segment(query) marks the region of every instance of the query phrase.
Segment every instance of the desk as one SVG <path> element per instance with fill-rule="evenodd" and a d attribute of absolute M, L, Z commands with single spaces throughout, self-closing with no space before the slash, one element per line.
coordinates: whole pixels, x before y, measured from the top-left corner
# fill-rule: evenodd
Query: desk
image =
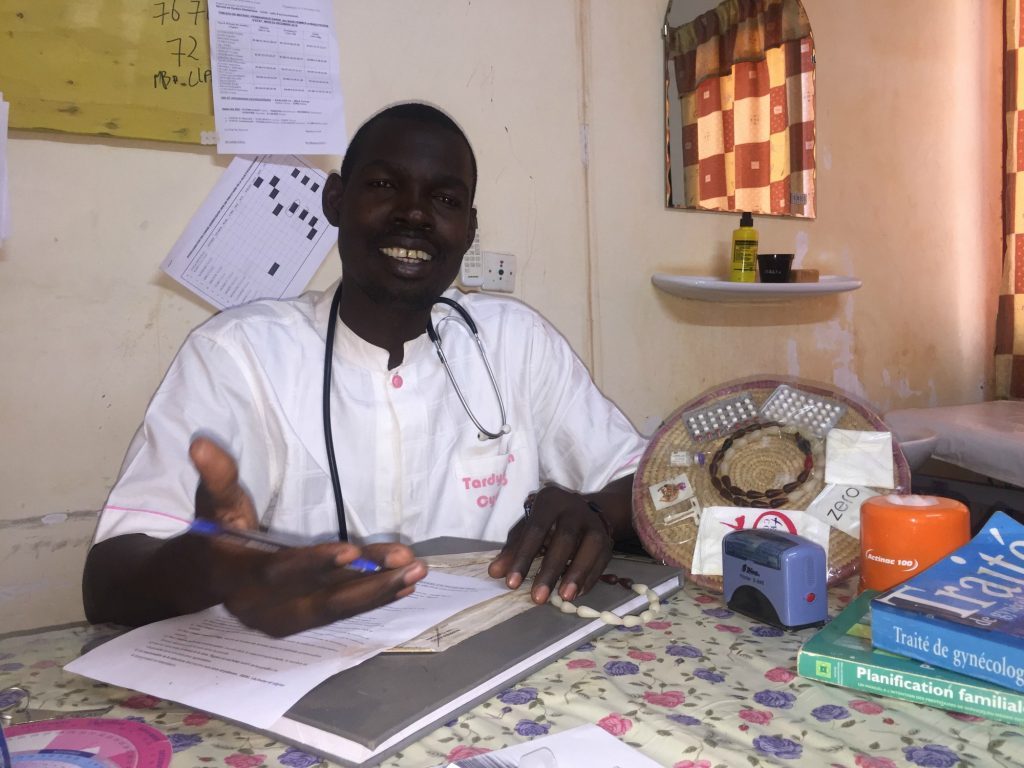
<path fill-rule="evenodd" d="M 597 723 L 666 767 L 701 768 L 787 764 L 871 768 L 1021 765 L 1024 758 L 1024 733 L 1011 726 L 815 683 L 795 676 L 796 652 L 811 630 L 786 634 L 723 609 L 720 597 L 690 584 L 666 603 L 663 616 L 641 628 L 612 630 L 432 733 L 382 764 L 394 768 L 422 768 L 586 723 Z M 175 749 L 173 768 L 226 765 L 232 768 L 309 768 L 321 760 L 288 746 L 170 702 L 108 686 L 61 671 L 62 665 L 78 655 L 82 647 L 114 632 L 111 627 L 78 625 L 0 638 L 0 686 L 21 685 L 33 691 L 34 706 L 72 709 L 117 704 L 110 716 L 142 719 L 167 733 Z M 851 586 L 831 590 L 833 612 L 849 600 Z"/>

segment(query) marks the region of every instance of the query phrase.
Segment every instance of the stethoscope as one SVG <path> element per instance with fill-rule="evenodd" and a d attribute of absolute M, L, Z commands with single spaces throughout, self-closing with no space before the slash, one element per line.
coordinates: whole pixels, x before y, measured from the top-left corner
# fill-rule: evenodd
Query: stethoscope
<path fill-rule="evenodd" d="M 490 380 L 500 414 L 501 426 L 496 432 L 485 428 L 474 414 L 455 378 L 442 348 L 440 336 L 429 314 L 426 329 L 429 339 L 433 343 L 439 359 L 466 413 L 478 431 L 478 439 L 482 441 L 498 439 L 512 430 L 507 422 L 504 404 L 475 323 L 465 308 L 453 300 L 440 295 L 432 302 L 431 309 L 439 303 L 452 308 L 470 331 Z M 325 443 L 328 465 L 334 496 L 339 529 L 339 539 L 347 540 L 347 531 L 342 494 L 335 456 L 331 422 L 330 401 L 334 340 L 343 286 L 339 283 L 332 300 L 325 341 L 322 412 Z M 438 327 L 455 317 L 450 314 L 439 320 Z"/>

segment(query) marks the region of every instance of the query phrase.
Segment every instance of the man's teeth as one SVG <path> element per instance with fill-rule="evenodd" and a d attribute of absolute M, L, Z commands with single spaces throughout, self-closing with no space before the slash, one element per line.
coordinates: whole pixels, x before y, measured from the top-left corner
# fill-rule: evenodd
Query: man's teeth
<path fill-rule="evenodd" d="M 397 260 L 409 263 L 413 263 L 432 260 L 432 256 L 424 251 L 402 248 L 390 247 L 381 249 L 384 254 Z"/>

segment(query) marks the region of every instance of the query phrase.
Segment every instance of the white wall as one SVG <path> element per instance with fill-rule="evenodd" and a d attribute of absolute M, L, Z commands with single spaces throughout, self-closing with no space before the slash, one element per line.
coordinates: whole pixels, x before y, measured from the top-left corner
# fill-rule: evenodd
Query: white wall
<path fill-rule="evenodd" d="M 946 0 L 843 4 L 806 0 L 818 51 L 819 219 L 759 221 L 762 243 L 795 248 L 806 265 L 863 278 L 866 287 L 853 294 L 767 309 L 688 302 L 658 292 L 649 284 L 652 271 L 721 273 L 735 216 L 662 209 L 660 0 L 433 0 L 429 2 L 336 0 L 348 130 L 391 101 L 417 98 L 443 105 L 464 125 L 477 151 L 481 174 L 478 201 L 485 248 L 513 252 L 520 258 L 517 294 L 547 314 L 595 369 L 598 381 L 640 427 L 722 380 L 757 372 L 793 373 L 838 384 L 871 399 L 880 407 L 981 400 L 989 377 L 999 245 L 1000 55 L 999 8 Z M 0 424 L 0 612 L 3 630 L 80 618 L 78 583 L 92 525 L 147 401 L 187 330 L 208 316 L 209 309 L 159 273 L 157 266 L 227 162 L 204 148 L 13 131 L 9 149 L 14 236 L 0 249 Z M 338 275 L 333 252 L 312 285 L 322 288 Z M 584 165 L 580 139 L 584 119 L 589 129 L 589 165 Z M 339 159 L 318 158 L 325 170 Z"/>
<path fill-rule="evenodd" d="M 594 211 L 591 254 L 600 302 L 595 323 L 596 373 L 606 390 L 639 423 L 659 419 L 710 386 L 755 373 L 791 374 L 831 383 L 866 398 L 883 412 L 895 407 L 973 402 L 985 398 L 991 376 L 996 286 L 1000 268 L 1001 50 L 1000 4 L 920 0 L 896 3 L 874 0 L 851 3 L 803 0 L 813 27 L 816 51 L 818 198 L 817 220 L 755 218 L 762 251 L 796 252 L 797 262 L 829 274 L 854 275 L 865 282 L 857 293 L 778 305 L 717 304 L 682 300 L 652 288 L 651 273 L 726 274 L 731 231 L 738 225 L 738 215 L 663 209 L 660 90 L 643 84 L 661 77 L 661 2 L 627 4 L 594 0 L 589 45 L 594 54 L 590 83 L 590 201 Z"/>

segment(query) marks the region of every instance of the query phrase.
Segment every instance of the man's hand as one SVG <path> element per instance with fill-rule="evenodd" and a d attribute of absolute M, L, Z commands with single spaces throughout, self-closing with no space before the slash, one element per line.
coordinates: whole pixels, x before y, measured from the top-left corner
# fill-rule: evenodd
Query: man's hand
<path fill-rule="evenodd" d="M 193 440 L 189 449 L 190 457 L 200 476 L 195 497 L 195 514 L 197 518 L 212 520 L 225 527 L 248 530 L 257 530 L 258 520 L 250 495 L 240 486 L 237 465 L 233 457 L 215 442 L 207 438 L 200 437 Z"/>
<path fill-rule="evenodd" d="M 223 593 L 223 601 L 228 610 L 246 625 L 274 636 L 284 636 L 366 612 L 412 593 L 416 582 L 426 575 L 426 566 L 416 559 L 409 548 L 399 544 L 373 544 L 364 550 L 345 542 L 332 542 L 309 547 L 296 547 L 269 553 L 248 549 L 244 545 L 215 539 L 209 549 L 219 565 L 212 571 Z M 197 438 L 190 447 L 190 456 L 200 475 L 196 496 L 196 517 L 214 520 L 225 527 L 253 530 L 259 527 L 252 500 L 239 483 L 237 466 L 233 458 L 212 440 Z M 383 566 L 385 570 L 371 575 L 344 567 L 359 557 L 364 557 Z"/>
<path fill-rule="evenodd" d="M 83 583 L 87 617 L 94 623 L 105 621 L 135 625 L 196 611 L 222 602 L 244 624 L 275 636 L 284 636 L 359 614 L 411 594 L 428 569 L 407 547 L 397 544 L 376 544 L 362 550 L 346 541 L 291 548 L 270 553 L 249 548 L 232 540 L 186 534 L 162 541 L 139 533 L 106 539 L 89 550 Z M 231 456 L 210 439 L 197 438 L 190 447 L 190 455 L 201 477 L 196 494 L 196 515 L 229 528 L 253 530 L 259 526 L 253 502 L 239 481 L 237 465 Z M 344 567 L 360 556 L 384 566 L 381 572 L 368 574 Z"/>
<path fill-rule="evenodd" d="M 535 603 L 545 603 L 561 578 L 558 593 L 564 600 L 572 600 L 589 590 L 596 582 L 611 558 L 614 540 L 604 518 L 588 506 L 588 498 L 576 493 L 549 485 L 537 493 L 529 513 L 511 529 L 507 542 L 498 556 L 489 566 L 489 574 L 495 578 L 504 578 L 511 589 L 519 588 L 536 555 L 543 554 L 541 567 L 534 579 L 531 595 Z M 621 517 L 623 503 L 628 513 L 629 505 L 629 492 L 632 476 L 609 485 L 599 496 L 615 508 L 615 518 Z"/>
<path fill-rule="evenodd" d="M 309 547 L 285 549 L 273 554 L 259 553 L 242 562 L 245 578 L 237 579 L 224 600 L 226 608 L 243 623 L 273 636 L 284 636 L 330 623 L 371 610 L 413 593 L 416 582 L 426 575 L 426 566 L 415 558 L 408 548 L 399 544 L 379 544 L 360 549 L 348 543 L 338 542 Z M 383 565 L 386 569 L 378 573 L 366 574 L 343 567 L 357 557 L 363 557 Z M 224 544 L 236 551 L 242 547 L 232 544 Z M 225 560 L 233 556 L 224 553 Z"/>

